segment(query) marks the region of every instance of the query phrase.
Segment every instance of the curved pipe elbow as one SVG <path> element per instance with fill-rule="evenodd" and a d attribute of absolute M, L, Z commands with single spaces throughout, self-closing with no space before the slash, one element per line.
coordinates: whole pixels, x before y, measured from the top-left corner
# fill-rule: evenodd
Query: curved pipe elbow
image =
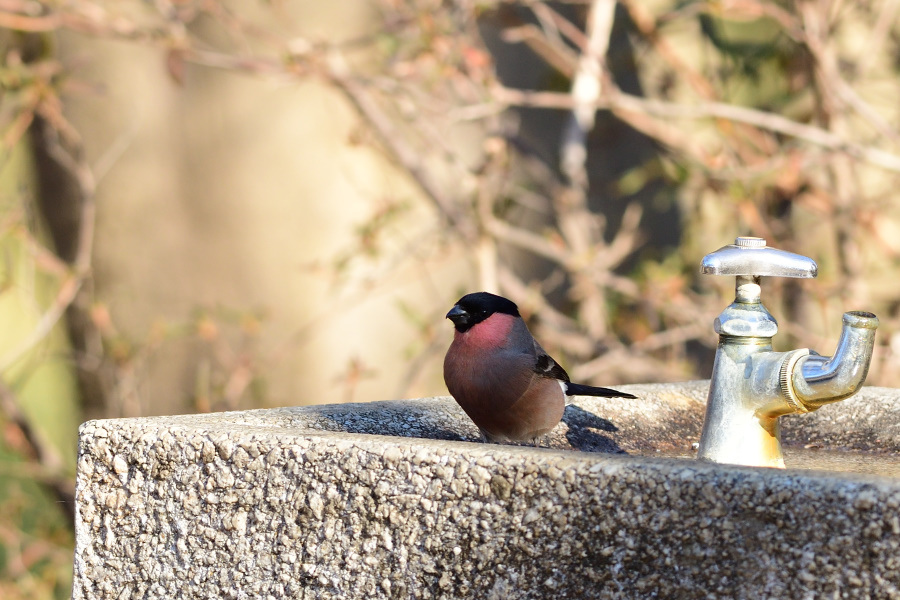
<path fill-rule="evenodd" d="M 874 344 L 875 331 L 879 323 L 877 317 L 873 313 L 853 311 L 844 314 L 842 332 L 837 348 L 831 357 L 811 355 L 799 360 L 792 373 L 791 382 L 796 397 L 810 410 L 815 410 L 823 405 L 844 399 L 856 393 L 865 381 L 871 361 Z"/>

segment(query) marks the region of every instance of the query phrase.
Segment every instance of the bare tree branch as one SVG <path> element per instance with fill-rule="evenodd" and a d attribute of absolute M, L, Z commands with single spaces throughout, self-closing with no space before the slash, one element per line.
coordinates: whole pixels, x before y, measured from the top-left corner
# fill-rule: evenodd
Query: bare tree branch
<path fill-rule="evenodd" d="M 892 172 L 900 172 L 900 155 L 850 141 L 834 133 L 818 127 L 797 122 L 777 114 L 739 106 L 715 102 L 708 102 L 689 105 L 639 97 L 617 92 L 597 101 L 598 109 L 622 109 L 664 118 L 695 120 L 717 118 L 743 123 L 798 139 L 834 152 L 842 153 Z M 570 96 L 564 93 L 517 90 L 497 86 L 493 91 L 494 100 L 510 106 L 527 106 L 571 111 L 575 105 Z"/>
<path fill-rule="evenodd" d="M 585 165 L 587 158 L 586 138 L 594 125 L 597 102 L 601 96 L 604 74 L 603 62 L 609 45 L 609 38 L 612 28 L 616 4 L 616 0 L 593 0 L 588 15 L 587 33 L 588 43 L 579 59 L 570 93 L 572 100 L 572 113 L 564 130 L 561 145 L 561 169 L 573 184 L 583 189 L 587 189 L 587 176 Z"/>

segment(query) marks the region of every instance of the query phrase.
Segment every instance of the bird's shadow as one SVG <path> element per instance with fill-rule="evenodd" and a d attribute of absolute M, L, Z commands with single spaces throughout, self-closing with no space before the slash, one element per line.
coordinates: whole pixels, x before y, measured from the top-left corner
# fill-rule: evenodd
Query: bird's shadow
<path fill-rule="evenodd" d="M 612 437 L 601 432 L 615 433 L 619 431 L 618 427 L 608 420 L 598 416 L 577 406 L 569 405 L 565 410 L 562 420 L 568 427 L 566 438 L 572 448 L 585 452 L 598 452 L 622 454 L 626 453 Z"/>
<path fill-rule="evenodd" d="M 403 406 L 402 400 L 390 409 L 368 405 L 345 405 L 335 410 L 324 410 L 316 414 L 311 425 L 311 429 L 349 433 L 390 435 L 403 437 L 455 441 L 480 442 L 481 438 L 465 416 L 441 411 L 438 405 L 428 408 L 411 405 Z M 561 420 L 567 425 L 564 442 L 560 427 L 538 442 L 537 446 L 564 449 L 567 444 L 572 450 L 620 454 L 626 453 L 617 442 L 614 433 L 621 431 L 614 423 L 575 405 L 568 405 Z M 536 444 L 531 442 L 509 443 L 507 444 L 532 446 Z"/>

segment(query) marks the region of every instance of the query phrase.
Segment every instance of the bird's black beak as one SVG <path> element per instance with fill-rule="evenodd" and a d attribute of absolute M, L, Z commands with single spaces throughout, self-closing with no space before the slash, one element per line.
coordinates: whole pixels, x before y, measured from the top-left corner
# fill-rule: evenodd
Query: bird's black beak
<path fill-rule="evenodd" d="M 464 333 L 487 316 L 479 312 L 473 313 L 466 310 L 458 304 L 455 304 L 445 316 L 453 322 L 455 330 L 460 333 Z"/>
<path fill-rule="evenodd" d="M 457 304 L 452 307 L 450 311 L 446 314 L 446 318 L 451 320 L 455 324 L 459 324 L 465 321 L 470 314 L 464 310 Z"/>
<path fill-rule="evenodd" d="M 472 314 L 461 307 L 457 304 L 447 313 L 446 317 L 452 321 L 457 332 L 464 333 L 473 326 Z"/>

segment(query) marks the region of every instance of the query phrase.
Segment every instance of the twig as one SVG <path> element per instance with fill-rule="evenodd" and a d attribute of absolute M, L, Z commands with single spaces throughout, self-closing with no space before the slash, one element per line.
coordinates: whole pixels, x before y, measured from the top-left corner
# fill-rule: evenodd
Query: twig
<path fill-rule="evenodd" d="M 75 157 L 63 147 L 58 137 L 54 136 L 46 144 L 49 154 L 73 175 L 80 189 L 82 200 L 77 246 L 70 272 L 63 278 L 53 303 L 43 314 L 29 334 L 12 349 L 0 358 L 0 373 L 4 372 L 49 334 L 75 300 L 90 272 L 95 224 L 95 181 L 90 168 L 83 159 Z"/>
<path fill-rule="evenodd" d="M 75 277 L 81 282 L 89 275 L 91 267 L 96 219 L 96 208 L 95 204 L 96 182 L 92 169 L 82 155 L 84 150 L 80 147 L 74 149 L 74 154 L 66 149 L 58 138 L 48 139 L 47 148 L 50 155 L 74 177 L 80 189 L 81 211 L 79 226 L 77 248 L 72 266 Z"/>
<path fill-rule="evenodd" d="M 718 102 L 703 102 L 691 105 L 674 103 L 634 96 L 620 92 L 616 92 L 598 100 L 596 106 L 600 109 L 622 109 L 649 114 L 658 117 L 696 120 L 714 118 L 719 118 L 747 124 L 795 138 L 832 151 L 846 154 L 857 159 L 893 172 L 900 172 L 900 155 L 895 154 L 853 142 L 822 128 L 797 122 L 777 114 Z M 525 106 L 572 111 L 575 105 L 568 93 L 519 90 L 498 86 L 493 91 L 494 100 L 508 105 Z"/>
<path fill-rule="evenodd" d="M 639 381 L 672 381 L 683 380 L 691 377 L 691 373 L 668 362 L 661 360 L 649 355 L 633 354 L 624 349 L 618 349 L 607 353 L 591 362 L 582 364 L 570 369 L 570 375 L 573 380 L 584 381 L 595 381 L 599 384 L 609 384 L 612 378 Z"/>
<path fill-rule="evenodd" d="M 673 70 L 686 80 L 700 97 L 706 100 L 711 100 L 715 98 L 713 88 L 709 81 L 693 68 L 689 62 L 684 60 L 660 34 L 654 19 L 644 2 L 636 0 L 621 0 L 636 27 L 650 43 L 661 57 L 669 63 Z M 702 3 L 695 3 L 689 6 L 696 6 Z"/>
<path fill-rule="evenodd" d="M 448 196 L 432 178 L 421 162 L 419 153 L 406 144 L 402 135 L 398 133 L 389 116 L 380 108 L 372 97 L 358 81 L 350 75 L 345 61 L 340 53 L 335 50 L 329 54 L 327 76 L 330 82 L 334 84 L 354 106 L 374 130 L 384 145 L 432 201 L 447 221 L 464 239 L 471 240 L 475 238 L 475 229 L 459 209 L 452 197 Z"/>
<path fill-rule="evenodd" d="M 822 89 L 832 98 L 853 109 L 881 135 L 895 142 L 900 141 L 900 135 L 889 122 L 859 96 L 855 90 L 845 80 L 838 65 L 838 59 L 834 51 L 828 44 L 829 37 L 817 8 L 808 2 L 800 2 L 800 10 L 804 26 L 801 39 L 814 59 L 816 68 L 819 72 L 818 80 Z"/>
<path fill-rule="evenodd" d="M 482 223 L 488 232 L 499 240 L 516 246 L 561 265 L 569 264 L 569 258 L 565 250 L 559 246 L 553 244 L 545 238 L 528 230 L 516 227 L 491 215 L 484 215 Z"/>
<path fill-rule="evenodd" d="M 48 15 L 35 17 L 2 11 L 0 14 L 0 28 L 26 32 L 42 33 L 56 30 L 63 24 L 59 14 L 53 13 Z"/>
<path fill-rule="evenodd" d="M 582 51 L 584 51 L 588 42 L 587 37 L 582 30 L 544 2 L 535 0 L 524 0 L 523 4 L 529 6 L 535 14 L 542 22 L 551 23 L 559 33 L 566 37 L 570 42 Z"/>
<path fill-rule="evenodd" d="M 0 372 L 4 372 L 8 369 L 45 338 L 54 328 L 74 300 L 84 280 L 76 276 L 70 275 L 63 280 L 52 304 L 41 316 L 37 323 L 25 338 L 0 358 Z"/>
<path fill-rule="evenodd" d="M 627 206 L 623 215 L 620 228 L 612 240 L 597 256 L 594 262 L 594 268 L 604 272 L 610 271 L 638 248 L 643 242 L 639 227 L 643 213 L 643 208 L 638 202 L 631 202 Z"/>
<path fill-rule="evenodd" d="M 897 18 L 900 11 L 900 0 L 886 0 L 875 18 L 872 30 L 867 36 L 868 41 L 860 55 L 860 61 L 856 69 L 861 77 L 867 75 L 877 59 L 885 56 L 884 45 L 887 40 L 892 28 L 897 24 Z"/>
<path fill-rule="evenodd" d="M 42 474 L 41 481 L 52 490 L 54 494 L 63 504 L 70 518 L 74 520 L 74 487 L 69 479 L 64 475 L 65 465 L 59 453 L 53 445 L 49 442 L 41 431 L 31 425 L 29 420 L 19 407 L 19 403 L 14 392 L 0 379 L 0 408 L 10 423 L 18 429 L 41 467 Z"/>
<path fill-rule="evenodd" d="M 573 379 L 590 381 L 601 375 L 606 375 L 613 368 L 623 365 L 642 365 L 647 366 L 648 361 L 657 365 L 645 374 L 657 380 L 672 376 L 679 377 L 685 374 L 671 368 L 671 365 L 659 361 L 646 353 L 681 344 L 703 336 L 709 332 L 709 323 L 704 321 L 692 323 L 659 332 L 633 343 L 630 348 L 622 346 L 604 354 L 588 362 L 580 364 L 572 369 L 570 374 Z"/>
<path fill-rule="evenodd" d="M 560 42 L 555 43 L 542 34 L 541 30 L 533 25 L 523 25 L 507 29 L 502 32 L 502 41 L 509 43 L 524 43 L 550 66 L 554 68 L 566 77 L 571 77 L 575 71 L 576 54 L 564 44 Z"/>
<path fill-rule="evenodd" d="M 498 278 L 502 292 L 515 300 L 524 314 L 540 314 L 542 321 L 548 324 L 557 331 L 564 330 L 574 330 L 577 325 L 573 319 L 559 311 L 548 302 L 546 296 L 533 287 L 525 284 L 510 268 L 500 264 L 498 272 Z"/>

